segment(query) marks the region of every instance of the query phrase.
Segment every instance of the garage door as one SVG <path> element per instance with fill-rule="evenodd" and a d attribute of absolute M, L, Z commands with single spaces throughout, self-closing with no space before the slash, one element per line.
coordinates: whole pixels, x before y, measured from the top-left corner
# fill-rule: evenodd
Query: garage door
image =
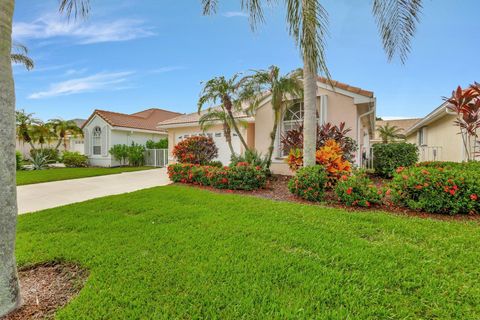
<path fill-rule="evenodd" d="M 224 165 L 228 165 L 231 157 L 231 153 L 227 143 L 224 136 L 223 131 L 218 131 L 210 130 L 203 133 L 183 133 L 179 132 L 176 138 L 177 142 L 181 141 L 185 138 L 193 136 L 207 135 L 213 139 L 218 149 L 218 156 L 215 160 L 221 161 Z M 240 140 L 234 132 L 232 135 L 232 143 L 234 150 L 236 154 L 240 154 L 241 144 Z"/>

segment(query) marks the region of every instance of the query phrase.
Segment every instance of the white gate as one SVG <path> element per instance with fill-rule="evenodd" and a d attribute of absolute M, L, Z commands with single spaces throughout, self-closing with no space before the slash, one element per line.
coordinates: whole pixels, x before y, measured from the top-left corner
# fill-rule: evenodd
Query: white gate
<path fill-rule="evenodd" d="M 161 167 L 165 167 L 168 163 L 168 149 L 146 149 L 145 152 L 145 166 Z"/>

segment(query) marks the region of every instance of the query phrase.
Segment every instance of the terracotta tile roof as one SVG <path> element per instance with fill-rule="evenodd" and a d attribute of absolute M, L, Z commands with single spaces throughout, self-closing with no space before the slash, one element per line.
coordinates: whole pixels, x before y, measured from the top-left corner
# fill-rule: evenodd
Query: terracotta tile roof
<path fill-rule="evenodd" d="M 318 81 L 328 85 L 332 84 L 334 88 L 335 87 L 357 94 L 372 98 L 374 97 L 374 92 L 365 90 L 358 87 L 351 86 L 347 84 L 335 80 L 331 80 L 331 82 L 328 82 L 327 78 L 322 77 L 318 77 Z"/>
<path fill-rule="evenodd" d="M 198 112 L 197 112 L 186 114 L 181 115 L 158 123 L 158 127 L 160 127 L 164 125 L 177 124 L 181 124 L 198 123 L 199 120 L 202 115 L 206 113 L 208 109 L 204 109 L 199 115 Z M 239 111 L 241 112 L 234 112 L 235 119 L 236 118 L 247 118 L 248 116 L 245 112 Z M 214 107 L 211 109 L 220 108 L 218 107 Z"/>
<path fill-rule="evenodd" d="M 157 127 L 157 123 L 182 115 L 179 113 L 155 108 L 152 108 L 131 114 L 126 114 L 96 109 L 82 127 L 83 128 L 96 114 L 109 124 L 115 127 L 123 127 L 127 128 L 160 131 Z"/>

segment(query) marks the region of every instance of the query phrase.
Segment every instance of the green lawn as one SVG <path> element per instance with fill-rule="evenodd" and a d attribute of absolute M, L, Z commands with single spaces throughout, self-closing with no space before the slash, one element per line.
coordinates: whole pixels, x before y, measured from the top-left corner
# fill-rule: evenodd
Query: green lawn
<path fill-rule="evenodd" d="M 116 174 L 124 172 L 128 172 L 151 169 L 154 167 L 118 167 L 116 168 L 59 168 L 43 170 L 29 171 L 17 171 L 17 185 L 24 185 L 31 184 L 54 181 L 65 180 L 105 175 Z"/>
<path fill-rule="evenodd" d="M 21 266 L 53 260 L 75 261 L 90 270 L 90 277 L 78 297 L 57 313 L 59 319 L 306 319 L 480 319 L 480 225 L 473 222 L 448 222 L 397 216 L 384 213 L 350 213 L 337 209 L 273 201 L 245 196 L 218 194 L 183 186 L 165 186 L 122 195 L 103 198 L 19 217 L 17 249 L 18 262 Z"/>

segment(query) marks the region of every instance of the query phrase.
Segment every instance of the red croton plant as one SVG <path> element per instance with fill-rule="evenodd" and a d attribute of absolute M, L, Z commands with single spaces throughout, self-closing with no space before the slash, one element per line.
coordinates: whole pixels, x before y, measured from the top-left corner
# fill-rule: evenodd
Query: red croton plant
<path fill-rule="evenodd" d="M 478 131 L 480 127 L 480 84 L 476 82 L 463 90 L 459 85 L 456 90 L 452 92 L 452 97 L 443 99 L 450 104 L 446 107 L 457 115 L 455 123 L 460 129 L 460 134 L 461 134 L 467 161 L 474 159 L 479 153 L 477 144 L 479 143 L 478 138 Z"/>

